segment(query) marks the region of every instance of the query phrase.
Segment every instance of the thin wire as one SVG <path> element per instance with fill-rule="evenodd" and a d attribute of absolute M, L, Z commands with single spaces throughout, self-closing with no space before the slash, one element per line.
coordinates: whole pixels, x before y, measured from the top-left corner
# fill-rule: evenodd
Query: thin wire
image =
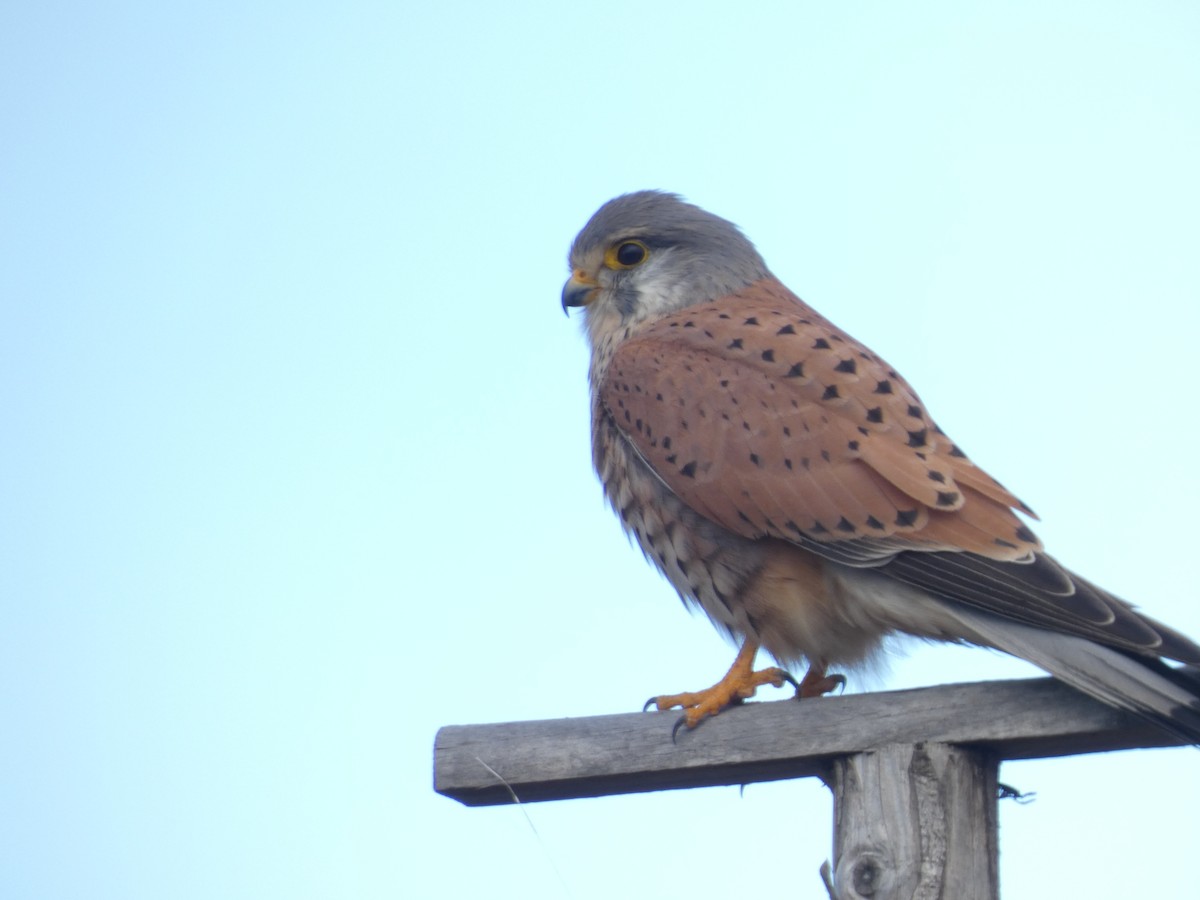
<path fill-rule="evenodd" d="M 567 897 L 574 897 L 573 893 L 558 867 L 547 846 L 538 831 L 524 805 L 511 785 L 494 769 L 480 758 L 475 756 L 476 760 L 505 787 L 512 799 L 513 803 L 517 805 L 528 824 L 549 864 Z"/>

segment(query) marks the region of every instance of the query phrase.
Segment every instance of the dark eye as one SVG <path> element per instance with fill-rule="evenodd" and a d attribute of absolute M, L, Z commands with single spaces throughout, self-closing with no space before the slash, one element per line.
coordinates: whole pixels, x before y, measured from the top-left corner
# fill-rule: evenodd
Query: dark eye
<path fill-rule="evenodd" d="M 647 249 L 643 243 L 630 241 L 622 244 L 617 248 L 616 259 L 623 266 L 631 267 L 643 262 L 647 254 Z"/>
<path fill-rule="evenodd" d="M 639 265 L 645 261 L 649 254 L 649 250 L 643 242 L 636 240 L 628 240 L 620 243 L 609 249 L 606 259 L 610 266 L 616 268 L 631 268 Z"/>

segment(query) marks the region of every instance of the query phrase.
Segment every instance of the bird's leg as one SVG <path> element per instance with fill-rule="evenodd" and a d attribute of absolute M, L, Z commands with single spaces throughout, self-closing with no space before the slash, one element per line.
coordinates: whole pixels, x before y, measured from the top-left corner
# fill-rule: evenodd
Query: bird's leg
<path fill-rule="evenodd" d="M 775 667 L 754 671 L 753 664 L 760 645 L 756 642 L 747 638 L 730 668 L 720 681 L 711 687 L 701 691 L 659 696 L 653 698 L 646 703 L 647 708 L 653 704 L 659 711 L 681 706 L 685 710 L 676 727 L 684 725 L 692 729 L 706 717 L 713 716 L 729 706 L 753 696 L 758 686 L 765 684 L 781 687 L 785 682 L 791 683 L 798 691 L 802 688 L 785 670 Z M 819 677 L 824 678 L 823 668 Z"/>
<path fill-rule="evenodd" d="M 845 676 L 839 674 L 827 675 L 827 664 L 819 661 L 813 661 L 797 688 L 797 699 L 806 699 L 820 696 L 829 693 L 839 687 L 844 688 L 846 681 Z"/>

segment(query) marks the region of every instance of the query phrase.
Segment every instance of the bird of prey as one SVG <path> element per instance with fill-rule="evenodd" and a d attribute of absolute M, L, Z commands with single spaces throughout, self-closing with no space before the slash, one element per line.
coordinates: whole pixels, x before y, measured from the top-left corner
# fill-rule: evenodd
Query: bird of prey
<path fill-rule="evenodd" d="M 884 360 L 816 312 L 773 276 L 751 242 L 731 223 L 666 192 L 642 191 L 617 197 L 601 207 L 577 236 L 568 256 L 572 274 L 561 292 L 563 308 L 582 307 L 590 346 L 593 462 L 608 500 L 625 528 L 681 595 L 742 644 L 726 677 L 704 691 L 651 698 L 659 710 L 680 706 L 688 728 L 753 694 L 757 686 L 792 681 L 783 668 L 752 669 L 760 647 L 783 666 L 807 661 L 808 673 L 796 686 L 801 698 L 826 693 L 845 680 L 829 670 L 862 663 L 893 633 L 993 647 L 1030 661 L 1074 687 L 1110 705 L 1139 714 L 1191 743 L 1200 743 L 1200 680 L 1164 659 L 1200 665 L 1200 645 L 1056 563 L 1016 511 L 1032 517 L 1031 509 L 981 469 L 937 426 L 913 389 Z"/>

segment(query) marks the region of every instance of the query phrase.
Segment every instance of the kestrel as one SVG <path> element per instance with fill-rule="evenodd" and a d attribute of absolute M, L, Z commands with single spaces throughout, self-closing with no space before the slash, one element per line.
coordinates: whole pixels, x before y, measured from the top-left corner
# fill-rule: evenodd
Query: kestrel
<path fill-rule="evenodd" d="M 752 669 L 760 646 L 784 666 L 807 661 L 808 673 L 796 687 L 803 698 L 828 692 L 844 679 L 828 670 L 862 663 L 893 633 L 992 647 L 1022 657 L 1102 702 L 1142 715 L 1190 742 L 1200 743 L 1200 681 L 1162 660 L 1200 664 L 1200 646 L 1056 563 L 1015 510 L 1032 517 L 1033 511 L 968 458 L 934 422 L 909 384 L 881 358 L 816 312 L 773 276 L 752 244 L 733 224 L 667 193 L 644 191 L 617 197 L 600 208 L 576 238 L 568 256 L 572 274 L 562 292 L 562 307 L 583 307 L 592 354 L 590 369 L 594 467 L 623 526 L 682 596 L 742 644 L 724 679 L 704 691 L 652 698 L 659 710 L 681 705 L 687 727 L 754 693 L 757 686 L 792 680 L 782 668 Z"/>

